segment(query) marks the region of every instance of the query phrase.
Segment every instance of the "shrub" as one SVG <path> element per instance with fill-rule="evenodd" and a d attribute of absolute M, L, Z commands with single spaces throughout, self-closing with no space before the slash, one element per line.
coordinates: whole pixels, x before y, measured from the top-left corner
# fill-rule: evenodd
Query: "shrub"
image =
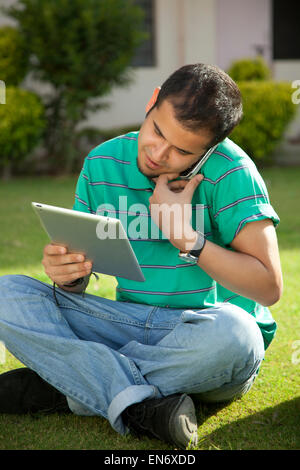
<path fill-rule="evenodd" d="M 37 145 L 45 127 L 44 112 L 44 108 L 38 96 L 31 92 L 11 87 L 7 87 L 6 92 L 6 105 L 0 105 L 0 164 L 3 169 L 3 174 L 6 178 L 10 176 L 11 171 L 14 165 L 25 158 L 32 149 Z"/>
<path fill-rule="evenodd" d="M 292 91 L 291 84 L 286 82 L 260 81 L 245 81 L 238 84 L 243 98 L 244 110 L 244 116 L 239 126 L 235 128 L 230 137 L 239 145 L 258 163 L 266 163 L 270 161 L 272 152 L 282 137 L 287 126 L 294 116 L 296 111 L 296 107 L 292 102 L 291 95 Z"/>
<path fill-rule="evenodd" d="M 28 52 L 22 37 L 20 33 L 17 29 L 10 26 L 0 27 L 0 79 L 6 83 L 6 86 L 15 86 L 22 82 L 28 70 Z"/>
<path fill-rule="evenodd" d="M 259 56 L 253 59 L 243 59 L 233 62 L 231 66 L 227 72 L 233 80 L 237 82 L 242 81 L 252 81 L 269 80 L 271 77 L 271 72 L 268 66 L 262 57 Z"/>

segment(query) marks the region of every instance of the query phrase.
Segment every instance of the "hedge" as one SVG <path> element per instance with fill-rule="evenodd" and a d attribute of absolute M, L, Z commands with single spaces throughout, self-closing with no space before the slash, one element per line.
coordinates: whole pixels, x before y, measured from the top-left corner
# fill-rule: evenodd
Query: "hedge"
<path fill-rule="evenodd" d="M 266 163 L 271 161 L 272 153 L 275 148 L 283 137 L 285 131 L 288 125 L 295 115 L 296 107 L 293 103 L 291 97 L 293 91 L 290 83 L 269 81 L 244 81 L 238 83 L 243 98 L 244 116 L 240 124 L 235 128 L 230 137 L 250 155 L 256 162 Z"/>

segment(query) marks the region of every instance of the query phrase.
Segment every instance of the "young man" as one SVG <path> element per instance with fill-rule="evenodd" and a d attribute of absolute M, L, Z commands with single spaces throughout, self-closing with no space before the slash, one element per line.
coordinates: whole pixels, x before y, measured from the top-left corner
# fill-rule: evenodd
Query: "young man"
<path fill-rule="evenodd" d="M 242 118 L 241 96 L 236 84 L 222 71 L 214 66 L 196 64 L 180 68 L 157 90 L 140 131 L 121 136 L 97 147 L 86 158 L 77 186 L 74 209 L 117 217 L 123 221 L 146 281 L 142 283 L 118 278 L 117 299 L 113 301 L 90 295 L 81 296 L 87 285 L 92 269 L 92 264 L 81 255 L 68 253 L 67 249 L 49 243 L 44 250 L 43 266 L 48 276 L 58 287 L 54 297 L 52 286 L 24 276 L 5 276 L 0 279 L 0 336 L 9 350 L 28 367 L 0 375 L 0 413 L 22 413 L 40 411 L 71 411 L 83 415 L 101 415 L 108 419 L 115 430 L 121 433 L 132 431 L 149 434 L 183 448 L 197 442 L 197 426 L 193 398 L 211 402 L 229 401 L 246 393 L 253 384 L 265 352 L 275 333 L 276 325 L 267 307 L 278 301 L 282 290 L 282 279 L 275 228 L 279 220 L 270 203 L 265 185 L 251 159 L 227 137 Z M 215 150 L 191 179 L 182 179 L 210 149 Z"/>

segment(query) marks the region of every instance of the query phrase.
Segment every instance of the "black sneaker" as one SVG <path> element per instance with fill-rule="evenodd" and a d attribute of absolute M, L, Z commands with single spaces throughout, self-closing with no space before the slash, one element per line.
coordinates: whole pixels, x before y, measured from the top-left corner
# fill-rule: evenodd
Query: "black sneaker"
<path fill-rule="evenodd" d="M 49 414 L 54 413 L 72 413 L 68 406 L 66 397 L 52 386 L 45 381 L 35 372 L 27 368 L 18 369 L 9 371 L 0 375 L 0 413 L 14 414 L 41 413 Z"/>
<path fill-rule="evenodd" d="M 176 394 L 164 398 L 156 399 L 150 399 L 130 406 L 122 413 L 122 417 L 129 430 L 135 434 L 140 435 L 140 434 L 149 435 L 172 444 L 184 450 L 188 445 L 195 446 L 197 443 L 197 424 L 194 405 L 192 400 L 187 394 Z"/>

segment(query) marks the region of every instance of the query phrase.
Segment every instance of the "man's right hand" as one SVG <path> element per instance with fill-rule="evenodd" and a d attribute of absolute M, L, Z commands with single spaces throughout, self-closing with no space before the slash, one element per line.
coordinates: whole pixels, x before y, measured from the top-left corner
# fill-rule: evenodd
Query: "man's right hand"
<path fill-rule="evenodd" d="M 90 275 L 92 270 L 92 262 L 85 259 L 85 255 L 81 253 L 69 253 L 66 247 L 59 245 L 47 244 L 44 249 L 42 262 L 45 272 L 52 281 L 63 288 L 67 285 L 80 278 L 85 277 Z"/>

